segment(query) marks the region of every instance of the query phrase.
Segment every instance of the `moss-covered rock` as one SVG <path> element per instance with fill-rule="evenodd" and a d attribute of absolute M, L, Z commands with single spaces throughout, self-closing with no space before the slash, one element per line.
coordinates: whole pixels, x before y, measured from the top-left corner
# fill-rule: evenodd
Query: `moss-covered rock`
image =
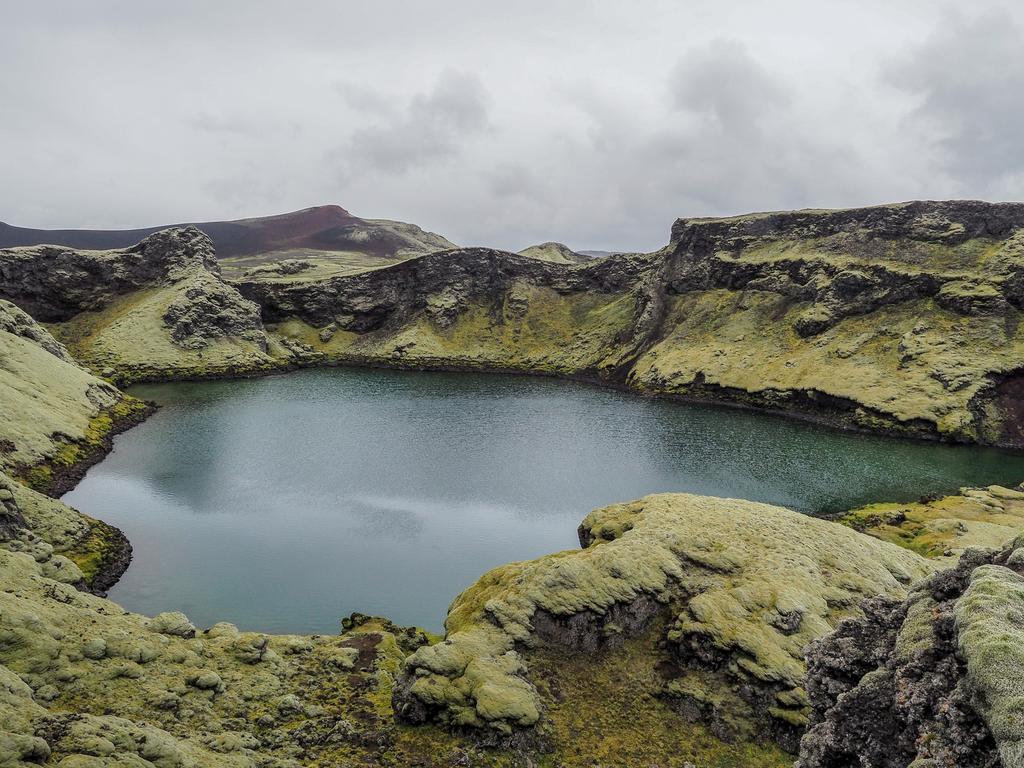
<path fill-rule="evenodd" d="M 528 247 L 517 252 L 521 255 L 545 261 L 569 264 L 580 264 L 590 262 L 591 258 L 583 254 L 575 252 L 562 243 L 554 242 L 546 242 Z"/>
<path fill-rule="evenodd" d="M 72 350 L 76 358 L 107 377 L 125 382 L 144 378 L 219 375 L 271 366 L 259 308 L 222 280 L 210 238 L 192 226 L 157 232 L 131 248 L 107 251 L 78 251 L 46 245 L 0 251 L 0 294 L 33 313 L 38 319 L 54 322 L 57 334 Z"/>
<path fill-rule="evenodd" d="M 905 601 L 877 598 L 864 602 L 864 616 L 842 622 L 835 632 L 812 644 L 808 651 L 808 689 L 812 706 L 811 726 L 801 741 L 799 768 L 845 768 L 853 761 L 882 768 L 1021 766 L 1024 762 L 1024 721 L 1021 717 L 1024 658 L 1022 643 L 1024 591 L 1024 540 L 1019 538 L 997 550 L 968 549 L 952 569 L 940 571 L 914 586 Z"/>
<path fill-rule="evenodd" d="M 21 310 L 9 302 L 0 300 L 0 411 L 5 415 L 0 424 L 0 470 L 18 477 L 34 487 L 54 493 L 64 490 L 74 483 L 89 465 L 104 455 L 114 434 L 140 420 L 149 410 L 149 406 L 120 392 L 111 384 L 91 374 L 73 361 L 67 349 Z"/>
<path fill-rule="evenodd" d="M 315 269 L 243 276 L 230 286 L 219 278 L 209 240 L 192 228 L 163 232 L 123 251 L 79 252 L 42 247 L 0 251 L 0 293 L 59 323 L 59 335 L 79 358 L 118 381 L 231 375 L 320 363 L 361 363 L 407 367 L 506 370 L 593 378 L 654 393 L 727 402 L 790 413 L 857 429 L 1009 445 L 1024 445 L 1024 402 L 1019 394 L 1024 344 L 1019 316 L 1024 300 L 1024 206 L 956 201 L 905 204 L 839 211 L 806 211 L 677 221 L 669 246 L 653 254 L 620 254 L 578 265 L 474 247 L 428 253 L 368 271 L 324 273 Z M 56 261 L 55 277 L 38 265 Z"/>
<path fill-rule="evenodd" d="M 876 503 L 845 513 L 837 518 L 838 522 L 872 536 L 915 551 L 924 556 L 952 566 L 967 548 L 997 548 L 1013 538 L 1024 525 L 1024 491 L 998 486 L 983 488 L 963 488 L 956 494 L 908 503 Z"/>
<path fill-rule="evenodd" d="M 446 640 L 410 655 L 395 692 L 396 713 L 413 722 L 435 721 L 511 734 L 512 728 L 533 725 L 543 718 L 542 700 L 529 675 L 528 658 L 536 649 L 552 646 L 595 652 L 645 632 L 659 616 L 667 622 L 660 641 L 667 654 L 663 660 L 672 671 L 657 694 L 679 698 L 679 709 L 710 723 L 725 738 L 775 737 L 792 747 L 805 717 L 803 648 L 857 608 L 860 598 L 878 593 L 901 596 L 909 582 L 933 569 L 919 556 L 836 525 L 765 504 L 667 493 L 595 511 L 580 526 L 583 549 L 501 567 L 488 573 L 453 602 L 446 621 Z"/>
<path fill-rule="evenodd" d="M 259 303 L 286 353 L 290 344 L 302 344 L 312 361 L 436 368 L 508 370 L 589 377 L 649 392 L 770 409 L 858 429 L 962 441 L 1024 446 L 1024 411 L 1018 391 L 1024 343 L 1019 320 L 1024 272 L 1021 244 L 1024 206 L 964 202 L 907 204 L 841 211 L 810 211 L 676 222 L 669 247 L 647 255 L 617 255 L 574 266 L 483 249 L 446 251 L 365 273 L 319 280 L 239 281 L 240 292 Z"/>
<path fill-rule="evenodd" d="M 973 571 L 969 585 L 954 608 L 959 651 L 966 664 L 966 675 L 972 699 L 998 745 L 1003 767 L 1024 765 L 1024 614 L 1024 579 L 1019 573 L 1024 570 L 1024 549 L 1016 548 L 1008 555 L 1006 565 L 982 565 Z"/>

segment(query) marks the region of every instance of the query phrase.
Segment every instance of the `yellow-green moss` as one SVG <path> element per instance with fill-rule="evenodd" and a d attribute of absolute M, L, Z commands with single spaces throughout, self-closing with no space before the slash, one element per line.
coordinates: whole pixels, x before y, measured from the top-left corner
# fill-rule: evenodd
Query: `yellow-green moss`
<path fill-rule="evenodd" d="M 119 531 L 108 524 L 85 515 L 81 515 L 88 527 L 88 534 L 73 545 L 60 551 L 77 565 L 82 572 L 87 585 L 91 586 L 101 569 L 120 554 L 124 541 Z"/>
<path fill-rule="evenodd" d="M 132 396 L 121 394 L 119 399 L 110 407 L 103 409 L 88 419 L 80 436 L 75 437 L 59 434 L 52 436 L 54 450 L 31 466 L 18 468 L 14 474 L 19 480 L 35 490 L 51 492 L 58 479 L 84 462 L 93 460 L 106 449 L 112 433 L 141 418 L 150 410 L 150 405 Z"/>
<path fill-rule="evenodd" d="M 546 710 L 547 728 L 555 745 L 550 764 L 568 766 L 636 766 L 681 764 L 686 761 L 708 768 L 779 768 L 792 765 L 793 757 L 772 744 L 725 742 L 716 737 L 704 724 L 684 721 L 672 706 L 672 698 L 656 695 L 664 680 L 657 667 L 664 661 L 657 648 L 660 626 L 655 625 L 643 636 L 626 640 L 619 648 L 586 654 L 555 648 L 542 648 L 531 656 L 530 667 Z"/>
<path fill-rule="evenodd" d="M 935 499 L 908 503 L 877 503 L 853 510 L 838 518 L 838 522 L 874 537 L 914 551 L 926 557 L 952 562 L 968 547 L 998 547 L 1012 539 L 1024 525 L 1024 493 L 999 486 L 984 488 L 964 488 L 960 493 Z"/>
<path fill-rule="evenodd" d="M 967 674 L 976 705 L 998 744 L 1003 766 L 1018 766 L 1024 762 L 1024 729 L 1021 724 L 1021 713 L 1024 709 L 1024 632 L 1022 628 L 1022 607 L 1024 603 L 1024 578 L 1008 568 L 996 565 L 984 565 L 973 571 L 970 585 L 955 607 L 959 649 L 967 665 Z"/>

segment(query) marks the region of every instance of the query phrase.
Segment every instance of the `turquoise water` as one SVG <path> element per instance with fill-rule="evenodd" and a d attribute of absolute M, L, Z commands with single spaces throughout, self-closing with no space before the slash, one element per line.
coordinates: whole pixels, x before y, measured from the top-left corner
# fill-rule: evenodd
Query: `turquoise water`
<path fill-rule="evenodd" d="M 834 511 L 877 500 L 906 500 L 967 485 L 1024 481 L 1024 456 L 984 449 L 902 441 L 844 433 L 745 411 L 686 405 L 563 381 L 506 376 L 325 369 L 257 379 L 138 387 L 132 392 L 164 406 L 146 422 L 117 438 L 112 452 L 64 500 L 123 529 L 134 545 L 135 559 L 110 596 L 129 609 L 146 613 L 182 609 L 200 626 L 227 619 L 248 630 L 336 633 L 340 617 L 356 610 L 438 630 L 451 599 L 491 566 L 577 546 L 576 525 L 591 508 L 656 492 L 680 491 L 773 502 L 808 512 Z"/>

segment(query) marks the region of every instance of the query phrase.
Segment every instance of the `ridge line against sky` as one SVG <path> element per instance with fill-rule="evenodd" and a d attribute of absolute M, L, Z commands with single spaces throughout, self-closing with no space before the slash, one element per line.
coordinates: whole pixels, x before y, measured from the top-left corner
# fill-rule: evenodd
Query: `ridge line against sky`
<path fill-rule="evenodd" d="M 965 8 L 928 2 L 636 2 L 524 0 L 511 8 L 465 1 L 360 3 L 308 0 L 286 3 L 187 0 L 171 5 L 109 0 L 40 0 L 6 6 L 0 34 L 0 178 L 0 221 L 39 228 L 134 228 L 175 221 L 233 219 L 336 203 L 361 217 L 407 220 L 459 242 L 515 249 L 553 239 L 577 248 L 648 250 L 664 245 L 674 218 L 810 207 L 845 207 L 921 198 L 1024 199 L 1024 55 L 1024 8 L 984 1 Z"/>

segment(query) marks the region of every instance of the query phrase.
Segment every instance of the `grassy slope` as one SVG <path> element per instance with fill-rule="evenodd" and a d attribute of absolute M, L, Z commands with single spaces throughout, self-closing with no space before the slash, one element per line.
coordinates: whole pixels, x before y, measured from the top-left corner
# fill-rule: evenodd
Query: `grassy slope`
<path fill-rule="evenodd" d="M 102 454 L 112 433 L 145 411 L 143 405 L 77 365 L 48 333 L 11 304 L 0 300 L 0 411 L 4 414 L 0 446 L 0 471 L 15 473 L 38 488 L 51 488 L 55 474 L 68 471 Z M 2 325 L 5 319 L 18 321 L 18 325 Z"/>

